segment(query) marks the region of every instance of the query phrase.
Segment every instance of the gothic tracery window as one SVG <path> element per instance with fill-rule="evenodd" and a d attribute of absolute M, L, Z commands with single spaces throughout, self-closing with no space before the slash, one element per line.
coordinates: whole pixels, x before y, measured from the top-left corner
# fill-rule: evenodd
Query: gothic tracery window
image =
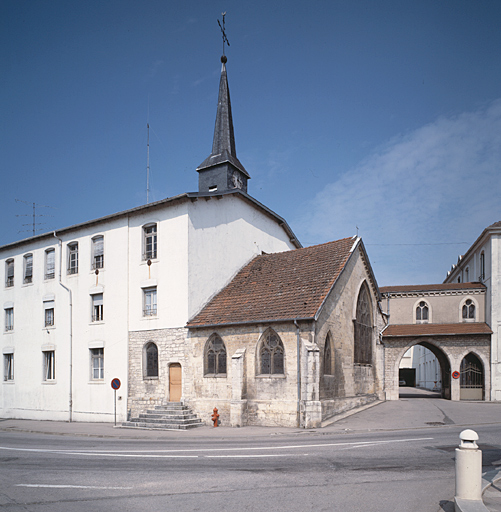
<path fill-rule="evenodd" d="M 223 341 L 218 334 L 213 334 L 206 343 L 204 362 L 205 368 L 204 375 L 214 375 L 221 374 L 225 375 L 227 372 L 227 355 L 225 346 Z"/>
<path fill-rule="evenodd" d="M 462 315 L 463 321 L 474 320 L 475 318 L 475 305 L 471 299 L 467 299 L 464 304 L 462 308 Z"/>
<path fill-rule="evenodd" d="M 371 301 L 368 287 L 365 281 L 360 290 L 357 301 L 356 314 L 356 318 L 354 324 L 354 364 L 372 364 L 372 332 Z"/>
<path fill-rule="evenodd" d="M 282 341 L 276 332 L 270 329 L 262 336 L 259 352 L 260 374 L 266 375 L 277 374 L 284 374 L 284 349 Z"/>
<path fill-rule="evenodd" d="M 429 317 L 429 308 L 426 302 L 424 301 L 420 301 L 416 308 L 416 321 L 418 322 L 425 323 L 428 321 Z"/>

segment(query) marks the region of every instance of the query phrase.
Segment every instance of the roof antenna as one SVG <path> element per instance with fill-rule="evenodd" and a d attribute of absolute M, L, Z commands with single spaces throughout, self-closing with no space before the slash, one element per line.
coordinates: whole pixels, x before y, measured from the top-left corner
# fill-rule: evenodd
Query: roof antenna
<path fill-rule="evenodd" d="M 147 177 L 146 202 L 148 205 L 149 201 L 149 197 L 150 187 L 149 183 L 150 175 L 149 152 L 149 121 L 147 124 Z"/>
<path fill-rule="evenodd" d="M 35 236 L 37 231 L 43 230 L 35 226 L 40 226 L 45 223 L 37 223 L 36 221 L 37 217 L 48 216 L 52 217 L 52 215 L 45 215 L 36 213 L 36 207 L 43 208 L 53 208 L 55 207 L 40 204 L 33 202 L 34 203 L 29 202 L 19 199 L 15 199 L 15 202 L 22 203 L 27 205 L 32 206 L 32 214 L 19 214 L 15 217 L 22 217 L 26 216 L 28 217 L 32 217 L 32 223 L 28 224 L 23 224 L 23 226 L 32 226 L 32 229 L 19 231 L 17 232 L 19 233 L 32 231 L 32 236 Z"/>
<path fill-rule="evenodd" d="M 226 12 L 222 12 L 222 26 L 218 18 L 217 22 L 220 27 L 222 33 L 223 53 L 221 60 L 224 64 L 227 60 L 227 59 L 225 55 L 225 44 L 227 44 L 229 48 L 230 44 L 225 32 L 225 20 Z"/>

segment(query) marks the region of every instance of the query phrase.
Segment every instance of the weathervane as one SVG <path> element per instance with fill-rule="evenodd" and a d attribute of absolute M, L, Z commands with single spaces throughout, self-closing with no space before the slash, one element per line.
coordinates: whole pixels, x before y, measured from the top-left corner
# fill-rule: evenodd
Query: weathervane
<path fill-rule="evenodd" d="M 226 12 L 222 12 L 222 26 L 218 18 L 217 22 L 220 27 L 222 33 L 223 51 L 223 56 L 226 60 L 225 53 L 225 43 L 229 46 L 231 45 L 230 44 L 226 35 L 225 30 L 225 18 Z"/>

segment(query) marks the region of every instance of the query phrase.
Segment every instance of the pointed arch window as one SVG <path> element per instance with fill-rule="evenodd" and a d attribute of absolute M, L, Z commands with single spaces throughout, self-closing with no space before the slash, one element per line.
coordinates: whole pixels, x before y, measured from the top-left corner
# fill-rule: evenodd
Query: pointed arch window
<path fill-rule="evenodd" d="M 324 349 L 323 366 L 324 371 L 324 375 L 334 375 L 333 366 L 333 353 L 332 340 L 329 332 L 326 338 Z"/>
<path fill-rule="evenodd" d="M 259 351 L 259 356 L 260 374 L 265 375 L 280 374 L 284 374 L 284 346 L 278 334 L 272 329 L 268 329 L 262 336 Z"/>
<path fill-rule="evenodd" d="M 145 344 L 143 357 L 144 367 L 144 375 L 149 378 L 158 377 L 159 373 L 158 354 L 158 348 L 156 344 L 152 342 Z"/>
<path fill-rule="evenodd" d="M 475 319 L 475 306 L 474 302 L 470 299 L 467 299 L 464 304 L 462 308 L 462 315 L 463 321 L 467 322 L 470 321 L 474 321 Z"/>
<path fill-rule="evenodd" d="M 428 304 L 424 301 L 420 301 L 418 305 L 416 307 L 416 322 L 419 323 L 427 323 L 429 320 L 429 308 Z"/>
<path fill-rule="evenodd" d="M 369 290 L 366 282 L 364 282 L 360 290 L 357 301 L 356 312 L 356 317 L 354 323 L 354 364 L 372 364 L 372 314 L 371 316 L 372 306 Z"/>
<path fill-rule="evenodd" d="M 483 251 L 480 255 L 480 274 L 479 279 L 482 283 L 485 278 L 485 254 Z"/>
<path fill-rule="evenodd" d="M 227 355 L 224 342 L 218 334 L 214 333 L 208 340 L 205 347 L 204 360 L 204 366 L 205 368 L 204 375 L 226 375 L 227 371 Z"/>

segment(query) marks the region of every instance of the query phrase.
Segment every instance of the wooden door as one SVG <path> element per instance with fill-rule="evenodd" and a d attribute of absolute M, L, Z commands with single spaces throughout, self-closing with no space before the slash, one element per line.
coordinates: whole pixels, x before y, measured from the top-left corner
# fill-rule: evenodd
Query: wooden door
<path fill-rule="evenodd" d="M 179 402 L 181 398 L 182 394 L 182 371 L 180 363 L 175 363 L 169 366 L 169 401 L 174 402 Z"/>

